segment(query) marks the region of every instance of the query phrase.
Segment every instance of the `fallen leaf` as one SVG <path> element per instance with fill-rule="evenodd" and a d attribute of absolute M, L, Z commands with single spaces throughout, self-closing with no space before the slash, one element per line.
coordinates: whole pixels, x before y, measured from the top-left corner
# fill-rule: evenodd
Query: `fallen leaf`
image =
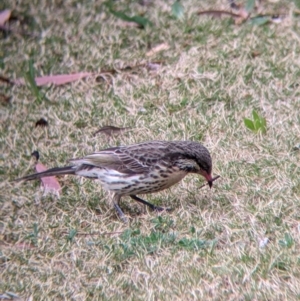
<path fill-rule="evenodd" d="M 242 24 L 245 21 L 249 18 L 250 14 L 246 9 L 242 8 L 241 8 L 238 13 L 239 15 L 239 17 L 237 18 L 235 18 L 235 24 L 238 25 Z"/>
<path fill-rule="evenodd" d="M 34 151 L 31 153 L 31 157 L 32 156 L 36 158 L 36 162 L 38 162 L 39 158 L 39 152 L 38 151 Z"/>
<path fill-rule="evenodd" d="M 251 56 L 253 58 L 257 57 L 257 56 L 261 55 L 261 52 L 257 51 L 253 50 L 255 51 L 252 51 Z"/>
<path fill-rule="evenodd" d="M 50 177 L 45 177 L 41 178 L 44 188 L 44 192 L 45 194 L 52 193 L 56 194 L 59 197 L 61 189 L 61 187 L 59 183 L 55 177 L 53 176 L 48 176 Z M 37 172 L 42 172 L 47 170 L 47 168 L 41 163 L 37 163 L 35 167 Z"/>
<path fill-rule="evenodd" d="M 13 85 L 14 84 L 10 79 L 0 75 L 0 81 L 5 83 Z"/>
<path fill-rule="evenodd" d="M 11 10 L 6 9 L 6 10 L 1 11 L 0 14 L 0 25 L 4 25 L 5 22 L 8 21 L 11 15 Z"/>
<path fill-rule="evenodd" d="M 124 21 L 120 21 L 119 25 L 121 26 L 119 27 L 130 28 L 139 28 L 140 26 L 139 24 L 132 22 Z"/>
<path fill-rule="evenodd" d="M 220 10 L 207 10 L 205 11 L 199 11 L 198 10 L 197 15 L 210 15 L 216 18 L 220 18 L 224 16 L 227 16 L 235 18 L 239 18 L 240 16 L 239 14 L 228 11 Z"/>
<path fill-rule="evenodd" d="M 263 25 L 270 22 L 270 17 L 266 16 L 257 16 L 259 17 L 255 17 L 250 20 L 250 22 L 252 25 L 256 25 L 258 26 Z"/>
<path fill-rule="evenodd" d="M 243 23 L 249 18 L 251 13 L 253 10 L 255 5 L 255 1 L 253 0 L 248 0 L 245 7 L 241 5 L 235 8 L 235 10 L 239 17 L 235 18 L 235 24 L 238 25 L 242 24 Z"/>
<path fill-rule="evenodd" d="M 245 7 L 245 10 L 249 13 L 250 13 L 254 10 L 255 6 L 255 0 L 247 0 Z"/>
<path fill-rule="evenodd" d="M 229 11 L 219 10 L 213 10 L 199 11 L 198 10 L 197 15 L 210 15 L 217 18 L 220 18 L 224 16 L 228 16 L 234 18 L 235 20 L 235 24 L 238 25 L 242 23 L 249 18 L 250 14 L 250 13 L 243 8 L 244 7 L 237 6 L 237 13 L 234 13 Z"/>
<path fill-rule="evenodd" d="M 144 28 L 148 25 L 152 26 L 152 22 L 148 19 L 144 17 L 136 15 L 132 17 L 129 16 L 123 12 L 114 10 L 110 1 L 108 1 L 103 4 L 108 8 L 108 9 L 111 14 L 120 19 L 127 22 L 132 22 L 138 24 L 138 25 L 140 28 Z"/>
<path fill-rule="evenodd" d="M 13 246 L 18 249 L 24 249 L 22 250 L 28 249 L 26 250 L 33 249 L 36 247 L 32 244 L 28 243 L 18 243 Z"/>
<path fill-rule="evenodd" d="M 52 75 L 40 77 L 36 77 L 35 80 L 36 85 L 39 86 L 48 85 L 46 84 L 62 85 L 73 82 L 74 81 L 79 80 L 88 76 L 90 76 L 94 74 L 90 72 L 82 72 L 80 73 L 66 74 L 56 75 Z M 18 85 L 24 85 L 26 81 L 22 78 L 20 78 L 13 81 L 13 82 Z"/>
<path fill-rule="evenodd" d="M 84 72 L 69 74 L 51 75 L 39 77 L 34 77 L 35 71 L 31 63 L 31 72 L 27 73 L 31 76 L 27 76 L 27 80 L 30 84 L 31 89 L 34 90 L 35 95 L 38 95 L 37 87 L 49 84 L 62 85 L 70 83 L 84 78 L 89 76 L 93 76 L 93 75 L 97 76 L 95 80 L 98 81 L 103 81 L 103 76 L 107 74 L 113 75 L 119 72 L 123 72 L 130 71 L 137 68 L 142 67 L 146 67 L 150 69 L 157 69 L 159 64 L 162 64 L 162 62 L 158 61 L 157 62 L 140 64 L 133 66 L 127 66 L 118 70 L 114 69 L 101 70 L 99 73 L 91 72 Z M 0 76 L 0 81 L 2 81 L 10 84 L 23 85 L 27 84 L 24 78 L 20 78 L 13 80 Z M 146 54 L 150 56 L 157 52 L 168 49 L 170 45 L 164 43 L 155 47 Z"/>
<path fill-rule="evenodd" d="M 230 7 L 233 9 L 239 9 L 240 5 L 241 4 L 236 4 L 234 0 L 229 0 Z"/>
<path fill-rule="evenodd" d="M 167 50 L 171 47 L 166 43 L 161 43 L 163 44 L 160 44 L 154 47 L 149 51 L 146 54 L 146 56 L 152 56 L 157 53 L 165 50 Z"/>
<path fill-rule="evenodd" d="M 114 134 L 117 134 L 121 132 L 132 128 L 130 127 L 126 127 L 122 128 L 108 125 L 109 126 L 104 126 L 95 132 L 93 134 L 94 137 L 97 133 L 102 133 L 110 137 L 111 136 Z"/>
<path fill-rule="evenodd" d="M 32 33 L 25 32 L 24 30 L 12 29 L 8 24 L 4 24 L 11 19 L 17 19 L 16 15 L 12 17 L 11 15 L 12 11 L 8 9 L 7 9 L 0 12 L 0 31 L 2 31 L 6 33 L 13 32 L 11 33 L 18 34 L 33 37 L 39 37 L 39 35 Z"/>
<path fill-rule="evenodd" d="M 184 16 L 184 8 L 182 4 L 179 0 L 177 0 L 173 3 L 172 8 L 172 15 L 178 19 L 182 19 Z"/>
<path fill-rule="evenodd" d="M 35 123 L 35 127 L 41 126 L 39 127 L 44 127 L 48 126 L 48 124 L 47 120 L 43 119 L 45 118 L 41 118 Z"/>

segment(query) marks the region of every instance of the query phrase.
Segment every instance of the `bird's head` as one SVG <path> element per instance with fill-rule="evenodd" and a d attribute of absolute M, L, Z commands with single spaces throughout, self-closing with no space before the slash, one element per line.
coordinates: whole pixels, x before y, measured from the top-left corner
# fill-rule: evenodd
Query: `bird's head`
<path fill-rule="evenodd" d="M 174 155 L 175 163 L 180 169 L 185 171 L 189 173 L 194 173 L 202 175 L 207 181 L 211 189 L 213 183 L 212 178 L 212 160 L 209 152 L 204 146 L 199 143 L 195 142 L 183 141 L 187 143 L 186 147 L 182 147 L 182 151 L 178 152 Z"/>

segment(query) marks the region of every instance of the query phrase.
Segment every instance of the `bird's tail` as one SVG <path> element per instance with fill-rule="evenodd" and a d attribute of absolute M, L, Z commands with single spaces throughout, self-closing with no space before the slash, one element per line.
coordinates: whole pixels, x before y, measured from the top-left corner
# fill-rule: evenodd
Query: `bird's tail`
<path fill-rule="evenodd" d="M 33 174 L 23 177 L 15 179 L 14 181 L 18 182 L 22 181 L 26 181 L 38 179 L 45 177 L 61 175 L 74 174 L 75 174 L 76 168 L 75 170 L 74 166 L 67 166 L 65 167 L 58 167 L 52 168 L 42 172 Z"/>

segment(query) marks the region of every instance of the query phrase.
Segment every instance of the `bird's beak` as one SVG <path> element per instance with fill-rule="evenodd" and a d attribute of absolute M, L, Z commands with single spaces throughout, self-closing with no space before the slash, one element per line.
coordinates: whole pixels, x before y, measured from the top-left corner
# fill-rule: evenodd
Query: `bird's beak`
<path fill-rule="evenodd" d="M 208 184 L 210 188 L 212 188 L 213 182 L 213 180 L 212 175 L 207 173 L 208 172 L 202 171 L 200 174 L 206 179 Z"/>
<path fill-rule="evenodd" d="M 205 177 L 207 181 L 210 188 L 212 188 L 213 182 L 211 174 L 207 174 Z"/>

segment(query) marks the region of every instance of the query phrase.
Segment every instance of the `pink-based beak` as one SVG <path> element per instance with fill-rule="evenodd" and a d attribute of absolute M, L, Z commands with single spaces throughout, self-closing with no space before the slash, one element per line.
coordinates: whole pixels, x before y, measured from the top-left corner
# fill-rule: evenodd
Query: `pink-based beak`
<path fill-rule="evenodd" d="M 210 188 L 212 188 L 213 183 L 211 174 L 206 174 L 205 178 L 206 178 L 207 181 Z"/>

